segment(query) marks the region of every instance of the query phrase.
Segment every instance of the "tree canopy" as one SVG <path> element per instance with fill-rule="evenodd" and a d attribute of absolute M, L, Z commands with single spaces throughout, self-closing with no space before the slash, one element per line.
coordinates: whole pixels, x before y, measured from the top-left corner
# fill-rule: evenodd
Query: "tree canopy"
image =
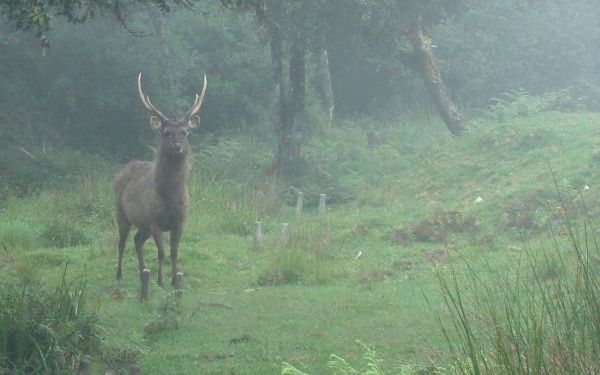
<path fill-rule="evenodd" d="M 5 0 L 0 3 L 0 9 L 19 30 L 34 30 L 39 33 L 48 31 L 55 17 L 65 17 L 69 22 L 82 23 L 100 13 L 109 13 L 116 17 L 121 23 L 125 25 L 124 13 L 133 6 L 140 5 L 153 5 L 166 13 L 175 6 L 191 9 L 194 4 L 195 0 L 79 0 L 54 0 L 20 1 Z"/>
<path fill-rule="evenodd" d="M 205 71 L 210 79 L 203 120 L 207 132 L 243 131 L 259 133 L 295 160 L 302 157 L 302 145 L 331 121 L 332 104 L 322 105 L 328 87 L 337 121 L 365 116 L 402 118 L 436 109 L 452 125 L 455 108 L 461 109 L 459 121 L 485 110 L 492 99 L 518 89 L 534 94 L 568 89 L 587 108 L 597 108 L 600 80 L 595 72 L 600 53 L 599 9 L 592 0 L 567 3 L 554 0 L 467 1 L 315 0 L 289 1 L 261 0 L 78 0 L 38 1 L 30 2 L 0 1 L 0 47 L 0 131 L 5 139 L 36 145 L 57 143 L 121 155 L 145 143 L 144 115 L 133 90 L 136 73 L 143 70 L 149 93 L 161 108 L 174 113 L 187 105 Z M 42 59 L 35 34 L 48 34 L 52 45 L 46 57 Z M 146 36 L 140 39 L 126 29 Z"/>

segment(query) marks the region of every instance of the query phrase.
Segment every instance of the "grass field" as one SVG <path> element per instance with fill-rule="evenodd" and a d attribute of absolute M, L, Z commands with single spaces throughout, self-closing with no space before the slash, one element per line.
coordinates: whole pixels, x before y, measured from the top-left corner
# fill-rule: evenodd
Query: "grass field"
<path fill-rule="evenodd" d="M 308 374 L 334 373 L 326 364 L 333 353 L 352 363 L 360 363 L 365 350 L 357 340 L 374 349 L 383 360 L 381 367 L 390 373 L 401 373 L 404 365 L 448 367 L 448 347 L 439 322 L 452 322 L 437 275 L 467 284 L 474 272 L 482 281 L 511 276 L 516 266 L 533 262 L 540 274 L 555 278 L 555 264 L 544 260 L 544 252 L 552 250 L 552 238 L 546 223 L 554 224 L 558 244 L 568 243 L 564 218 L 597 220 L 600 216 L 600 114 L 543 113 L 504 122 L 479 122 L 463 137 L 454 140 L 440 133 L 415 145 L 404 131 L 391 128 L 380 129 L 383 143 L 372 149 L 366 148 L 366 136 L 358 130 L 336 130 L 307 146 L 307 156 L 319 161 L 314 186 L 305 193 L 308 206 L 299 218 L 292 205 L 286 204 L 274 181 L 235 181 L 236 169 L 227 163 L 246 168 L 242 147 L 229 154 L 198 152 L 192 181 L 193 207 L 180 250 L 180 266 L 185 276 L 183 295 L 177 298 L 170 286 L 160 290 L 153 282 L 149 303 L 140 303 L 137 264 L 131 239 L 125 257 L 123 282 L 116 282 L 116 227 L 112 219 L 111 173 L 77 178 L 70 188 L 48 190 L 27 198 L 7 198 L 0 212 L 0 243 L 4 249 L 0 259 L 2 281 L 47 286 L 59 283 L 66 263 L 68 278 L 85 278 L 92 303 L 98 308 L 104 351 L 93 358 L 95 371 L 102 373 L 109 365 L 121 370 L 137 360 L 144 374 L 278 374 L 285 362 Z M 326 214 L 320 216 L 314 205 L 320 188 L 333 198 Z M 232 170 L 207 176 L 204 160 L 213 157 Z M 264 243 L 260 249 L 253 248 L 252 227 L 257 220 L 263 223 Z M 150 240 L 146 245 L 146 264 L 157 274 L 156 250 Z M 290 222 L 292 242 L 288 247 L 280 241 L 280 224 Z M 470 290 L 465 288 L 465 301 L 469 302 Z M 259 151 L 250 158 L 266 157 Z"/>

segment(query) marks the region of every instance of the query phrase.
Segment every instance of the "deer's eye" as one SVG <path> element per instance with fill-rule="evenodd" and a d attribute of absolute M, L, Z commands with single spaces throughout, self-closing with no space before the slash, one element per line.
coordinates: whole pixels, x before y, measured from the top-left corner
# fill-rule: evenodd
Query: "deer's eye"
<path fill-rule="evenodd" d="M 186 130 L 181 130 L 180 133 L 183 137 L 187 137 L 188 133 Z"/>
<path fill-rule="evenodd" d="M 171 137 L 173 136 L 173 132 L 168 130 L 165 130 L 163 134 L 164 134 L 165 137 Z"/>

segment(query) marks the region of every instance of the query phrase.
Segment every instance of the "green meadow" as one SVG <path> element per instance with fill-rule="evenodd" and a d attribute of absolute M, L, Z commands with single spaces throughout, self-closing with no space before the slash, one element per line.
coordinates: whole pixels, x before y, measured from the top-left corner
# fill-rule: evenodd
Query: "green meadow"
<path fill-rule="evenodd" d="M 110 180 L 120 166 L 88 155 L 31 153 L 35 161 L 46 157 L 48 165 L 62 165 L 75 158 L 91 167 L 53 180 L 26 197 L 7 195 L 0 202 L 0 279 L 7 292 L 17 297 L 29 289 L 55 291 L 62 283 L 68 303 L 86 309 L 98 342 L 89 351 L 92 373 L 127 373 L 134 364 L 145 374 L 382 374 L 436 374 L 599 373 L 600 363 L 593 353 L 599 349 L 598 269 L 600 260 L 594 224 L 600 217 L 600 113 L 535 112 L 530 115 L 491 116 L 471 123 L 468 132 L 458 139 L 448 135 L 439 123 L 422 119 L 419 125 L 377 124 L 378 143 L 369 145 L 364 128 L 347 122 L 318 133 L 302 150 L 311 167 L 307 170 L 303 213 L 298 215 L 295 208 L 297 189 L 266 176 L 261 167 L 271 157 L 269 145 L 231 135 L 216 143 L 194 138 L 193 173 L 189 182 L 193 202 L 178 256 L 185 285 L 179 294 L 169 285 L 159 289 L 154 279 L 159 265 L 153 241 L 145 243 L 146 264 L 153 272 L 149 302 L 141 302 L 137 263 L 131 235 L 126 250 L 123 281 L 116 281 L 117 234 Z M 6 354 L 20 345 L 5 333 L 3 348 Z M 261 245 L 255 246 L 253 227 L 260 220 L 263 234 Z M 320 215 L 317 205 L 320 193 L 328 194 L 327 211 Z M 281 223 L 290 224 L 290 244 L 281 239 Z M 65 349 L 70 341 L 55 334 L 50 342 Z M 85 305 L 73 297 L 85 294 Z M 83 312 L 70 312 L 78 320 Z"/>

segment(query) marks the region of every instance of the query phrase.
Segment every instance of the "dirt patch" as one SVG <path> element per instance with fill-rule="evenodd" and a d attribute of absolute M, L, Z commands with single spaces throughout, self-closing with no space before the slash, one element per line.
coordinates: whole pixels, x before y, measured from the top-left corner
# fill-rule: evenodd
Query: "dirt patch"
<path fill-rule="evenodd" d="M 238 337 L 234 337 L 229 340 L 229 344 L 231 345 L 233 344 L 234 345 L 252 342 L 258 342 L 260 341 L 248 334 L 244 334 Z"/>
<path fill-rule="evenodd" d="M 421 221 L 412 227 L 412 234 L 418 241 L 425 242 L 442 242 L 446 240 L 449 234 L 454 233 L 473 233 L 477 231 L 478 227 L 478 223 L 476 219 L 472 217 L 465 217 L 460 211 L 448 211 L 437 214 L 434 218 Z"/>
<path fill-rule="evenodd" d="M 444 259 L 448 256 L 448 252 L 444 250 L 438 250 L 436 251 L 432 251 L 425 254 L 426 259 L 431 262 L 436 262 Z"/>
<path fill-rule="evenodd" d="M 113 300 L 116 301 L 121 302 L 125 300 L 128 296 L 129 295 L 127 291 L 123 289 L 119 288 L 109 288 L 108 293 Z"/>
<path fill-rule="evenodd" d="M 397 228 L 390 234 L 392 244 L 397 245 L 401 245 L 405 246 L 410 244 L 413 241 L 414 237 L 409 231 L 403 228 Z"/>
<path fill-rule="evenodd" d="M 452 232 L 459 233 L 472 233 L 476 231 L 478 227 L 477 221 L 472 217 L 465 217 L 461 212 L 454 210 L 456 211 L 451 211 L 445 212 L 438 214 L 435 220 L 437 222 L 448 230 Z"/>
<path fill-rule="evenodd" d="M 161 320 L 156 320 L 149 323 L 144 327 L 144 332 L 146 336 L 158 335 L 169 331 L 178 330 L 179 328 L 179 324 L 177 320 L 173 319 L 159 319 Z"/>
<path fill-rule="evenodd" d="M 543 201 L 535 196 L 529 196 L 524 198 L 511 200 L 504 208 L 505 226 L 510 229 L 527 232 L 532 232 L 540 230 L 543 227 L 546 215 Z"/>
<path fill-rule="evenodd" d="M 412 232 L 415 237 L 418 241 L 427 242 L 441 242 L 445 241 L 448 235 L 445 231 L 440 224 L 433 220 L 425 220 L 418 223 L 412 228 Z"/>

